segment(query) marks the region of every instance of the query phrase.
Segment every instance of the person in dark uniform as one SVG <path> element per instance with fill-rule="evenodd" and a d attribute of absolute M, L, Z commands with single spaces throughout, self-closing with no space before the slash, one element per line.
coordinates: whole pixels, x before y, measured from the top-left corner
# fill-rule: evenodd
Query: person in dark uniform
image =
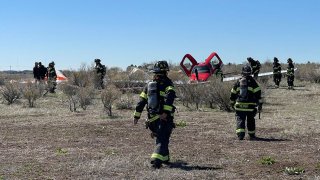
<path fill-rule="evenodd" d="M 280 65 L 279 61 L 277 57 L 274 57 L 273 68 L 273 80 L 275 84 L 275 87 L 278 88 L 279 88 L 279 87 L 281 80 L 282 76 L 281 71 L 281 63 Z"/>
<path fill-rule="evenodd" d="M 175 126 L 173 120 L 173 115 L 175 108 L 173 104 L 176 96 L 173 84 L 171 80 L 167 77 L 167 73 L 169 70 L 168 63 L 165 61 L 158 61 L 154 66 L 153 72 L 154 74 L 153 80 L 149 82 L 140 95 L 140 100 L 137 105 L 134 114 L 134 124 L 138 124 L 137 123 L 146 104 L 147 105 L 148 117 L 146 123 L 146 127 L 151 130 L 151 137 L 156 139 L 156 146 L 154 151 L 151 156 L 151 161 L 152 167 L 156 168 L 160 168 L 164 162 L 164 164 L 168 164 L 170 159 L 169 154 L 169 141 L 171 134 L 172 130 Z"/>
<path fill-rule="evenodd" d="M 102 66 L 101 61 L 100 59 L 96 59 L 94 60 L 96 64 L 95 66 L 95 70 L 96 76 L 98 82 L 96 82 L 96 85 L 98 89 L 104 89 L 104 80 L 103 82 L 106 73 L 106 69 L 105 65 L 103 65 Z"/>
<path fill-rule="evenodd" d="M 33 73 L 35 81 L 35 83 L 38 83 L 40 80 L 40 71 L 38 62 L 35 62 L 35 66 L 33 68 Z"/>
<path fill-rule="evenodd" d="M 47 74 L 48 82 L 47 80 L 48 85 L 48 89 L 50 93 L 55 93 L 55 91 L 57 83 L 56 81 L 57 77 L 56 71 L 54 65 L 55 67 L 55 63 L 52 61 L 53 62 L 49 63 L 47 70 Z"/>
<path fill-rule="evenodd" d="M 289 91 L 291 88 L 291 90 L 295 89 L 293 88 L 294 86 L 294 67 L 293 62 L 291 58 L 290 57 L 287 61 L 288 63 L 287 72 L 286 76 L 287 74 L 287 79 L 288 87 Z"/>
<path fill-rule="evenodd" d="M 234 85 L 231 91 L 230 100 L 230 105 L 235 108 L 236 113 L 235 115 L 237 124 L 236 131 L 239 140 L 243 140 L 245 136 L 245 122 L 247 119 L 247 128 L 250 140 L 255 140 L 256 138 L 255 132 L 256 134 L 255 116 L 257 112 L 257 105 L 260 112 L 262 110 L 262 106 L 261 91 L 260 87 L 256 81 L 251 75 L 252 71 L 251 67 L 249 65 L 245 65 L 242 69 L 242 76 Z"/>
<path fill-rule="evenodd" d="M 259 72 L 260 72 L 261 64 L 259 61 L 260 60 L 254 60 L 253 58 L 249 57 L 248 56 L 247 60 L 251 67 L 253 76 L 255 80 L 257 80 Z"/>
<path fill-rule="evenodd" d="M 47 72 L 47 68 L 43 65 L 41 64 L 43 63 L 39 62 L 39 66 L 40 80 L 42 83 L 45 79 L 45 77 Z"/>

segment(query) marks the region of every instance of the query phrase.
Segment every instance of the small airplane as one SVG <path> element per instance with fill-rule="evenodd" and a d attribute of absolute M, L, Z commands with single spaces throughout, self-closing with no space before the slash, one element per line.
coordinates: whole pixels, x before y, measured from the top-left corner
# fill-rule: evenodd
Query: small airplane
<path fill-rule="evenodd" d="M 221 81 L 225 82 L 226 81 L 231 81 L 236 80 L 241 78 L 241 76 L 240 75 L 231 77 L 224 77 L 225 74 L 223 74 L 222 69 L 223 65 L 224 65 L 221 59 L 217 53 L 216 52 L 212 52 L 204 62 L 202 62 L 198 63 L 190 54 L 186 54 L 182 59 L 180 63 L 181 68 L 184 73 L 189 77 L 189 81 L 190 83 L 197 82 L 204 82 L 208 80 L 211 76 L 215 74 L 216 75 L 220 74 L 221 78 Z M 260 73 L 259 72 L 258 77 L 264 76 L 268 76 L 273 75 L 273 72 L 266 72 L 264 73 Z M 282 70 L 281 72 L 282 74 L 287 72 L 287 70 Z M 298 68 L 293 69 L 296 71 L 297 69 Z"/>
<path fill-rule="evenodd" d="M 186 54 L 181 61 L 180 64 L 182 70 L 189 78 L 191 83 L 192 82 L 201 82 L 206 81 L 210 78 L 209 77 L 215 74 L 221 73 L 221 77 L 223 76 L 222 71 L 223 63 L 221 59 L 217 53 L 216 52 L 212 52 L 204 62 L 197 62 L 190 54 Z"/>

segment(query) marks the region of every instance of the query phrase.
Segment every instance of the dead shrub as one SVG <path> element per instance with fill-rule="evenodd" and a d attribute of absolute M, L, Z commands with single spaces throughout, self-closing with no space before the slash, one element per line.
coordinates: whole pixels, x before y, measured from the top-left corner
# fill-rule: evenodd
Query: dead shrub
<path fill-rule="evenodd" d="M 104 106 L 104 110 L 108 113 L 108 116 L 112 116 L 112 107 L 115 101 L 120 97 L 121 93 L 114 85 L 108 85 L 101 93 L 101 99 Z"/>
<path fill-rule="evenodd" d="M 17 83 L 5 83 L 4 87 L 2 88 L 1 89 L 1 93 L 5 101 L 7 101 L 8 106 L 9 105 L 13 103 L 18 99 L 21 98 L 20 88 L 19 87 Z"/>
<path fill-rule="evenodd" d="M 299 64 L 298 67 L 297 71 L 295 71 L 295 77 L 300 80 L 305 81 L 307 81 L 315 83 L 320 83 L 320 64 L 316 63 L 308 63 L 306 64 Z"/>
<path fill-rule="evenodd" d="M 28 82 L 21 90 L 21 92 L 24 98 L 27 100 L 29 107 L 34 107 L 35 103 L 36 100 L 41 97 L 41 92 L 43 92 L 43 90 L 41 90 L 41 87 L 36 85 L 37 84 L 34 84 L 30 82 Z"/>
<path fill-rule="evenodd" d="M 78 95 L 80 107 L 84 110 L 86 110 L 88 105 L 91 105 L 92 103 L 92 101 L 94 97 L 94 89 L 91 87 L 80 87 L 76 93 L 77 97 Z"/>
<path fill-rule="evenodd" d="M 79 100 L 78 99 L 76 95 L 77 95 L 77 92 L 79 88 L 80 87 L 69 84 L 61 84 L 60 88 L 63 93 L 67 96 L 69 104 L 69 108 L 71 112 L 75 112 L 77 108 L 77 104 Z"/>
<path fill-rule="evenodd" d="M 117 109 L 129 109 L 129 110 L 133 109 L 134 105 L 134 101 L 133 94 L 131 93 L 124 93 L 126 94 L 122 94 L 119 99 L 116 103 L 115 105 Z"/>
<path fill-rule="evenodd" d="M 69 82 L 72 86 L 73 85 L 81 87 L 85 87 L 92 86 L 93 82 L 92 84 L 92 77 L 95 77 L 94 76 L 92 68 L 87 66 L 88 65 L 82 64 L 79 69 L 78 71 L 71 71 L 70 74 Z"/>
<path fill-rule="evenodd" d="M 231 111 L 230 102 L 230 94 L 232 86 L 232 83 L 225 82 L 221 82 L 220 79 L 215 78 L 217 79 L 210 81 L 210 83 L 206 84 L 206 91 L 203 93 L 206 94 L 206 100 L 209 104 L 210 108 L 212 108 L 215 106 L 219 108 L 221 110 L 229 112 Z"/>

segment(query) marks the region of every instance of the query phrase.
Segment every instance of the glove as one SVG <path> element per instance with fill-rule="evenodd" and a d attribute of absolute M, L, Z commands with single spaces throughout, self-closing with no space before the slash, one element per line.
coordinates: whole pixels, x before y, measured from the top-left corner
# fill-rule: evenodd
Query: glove
<path fill-rule="evenodd" d="M 262 103 L 259 103 L 258 107 L 258 111 L 261 111 L 262 109 Z"/>

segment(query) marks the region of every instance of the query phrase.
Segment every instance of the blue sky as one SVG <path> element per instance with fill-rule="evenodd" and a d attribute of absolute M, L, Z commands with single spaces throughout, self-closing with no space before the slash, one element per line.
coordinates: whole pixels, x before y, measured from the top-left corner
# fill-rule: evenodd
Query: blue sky
<path fill-rule="evenodd" d="M 316 0 L 130 0 L 0 0 L 0 70 L 14 69 L 16 70 L 31 69 L 36 61 L 42 61 L 45 65 L 54 60 L 58 69 L 78 69 L 82 63 L 90 65 L 96 57 L 102 59 L 102 63 L 110 67 L 119 67 L 124 68 L 132 64 L 139 65 L 157 60 L 167 60 L 173 63 L 179 63 L 184 54 L 190 53 L 199 61 L 204 59 L 213 51 L 217 52 L 225 63 L 242 63 L 250 56 L 263 62 L 276 56 L 281 62 L 285 62 L 290 57 L 296 62 L 301 63 L 310 62 L 320 62 L 320 1 Z"/>

